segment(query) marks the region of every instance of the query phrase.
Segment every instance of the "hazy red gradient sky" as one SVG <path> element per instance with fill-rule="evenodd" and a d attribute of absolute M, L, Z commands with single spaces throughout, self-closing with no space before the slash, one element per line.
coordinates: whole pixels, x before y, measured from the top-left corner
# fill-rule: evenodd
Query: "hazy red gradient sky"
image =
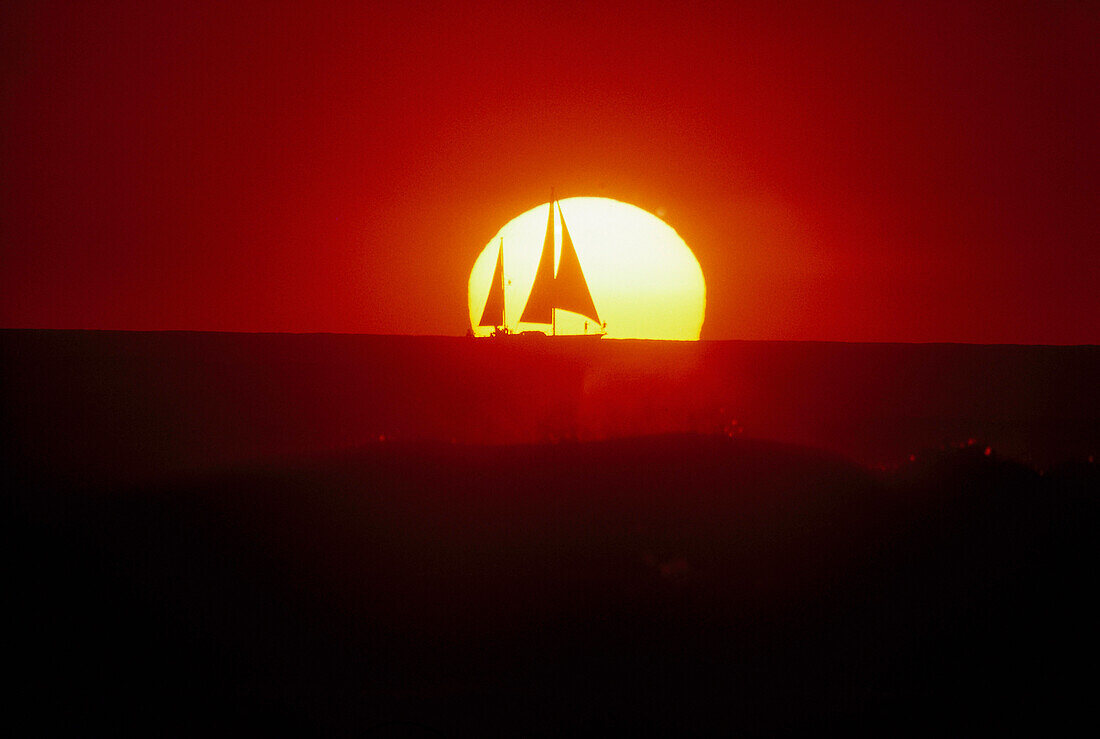
<path fill-rule="evenodd" d="M 1033 3 L 590 3 L 352 4 L 7 2 L 2 13 L 3 73 L 0 154 L 0 326 L 27 327 L 463 334 L 467 326 L 466 279 L 475 256 L 503 222 L 546 199 L 552 185 L 560 197 L 603 194 L 661 213 L 695 250 L 708 284 L 704 338 L 1100 343 L 1099 3 L 1046 1 Z"/>

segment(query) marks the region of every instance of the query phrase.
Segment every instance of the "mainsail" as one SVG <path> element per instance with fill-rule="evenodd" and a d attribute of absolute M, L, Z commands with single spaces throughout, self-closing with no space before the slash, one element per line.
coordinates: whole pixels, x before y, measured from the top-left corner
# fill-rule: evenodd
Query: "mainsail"
<path fill-rule="evenodd" d="M 542 250 L 531 291 L 520 318 L 521 322 L 548 324 L 552 323 L 555 297 L 554 257 L 555 247 L 554 220 L 554 199 L 550 204 L 548 221 Z"/>
<path fill-rule="evenodd" d="M 558 201 L 551 199 L 546 234 L 532 289 L 520 318 L 521 322 L 548 324 L 553 322 L 553 309 L 561 309 L 577 313 L 590 318 L 599 324 L 600 320 L 562 213 L 560 203 L 557 204 L 562 226 L 562 248 L 556 275 L 554 268 L 555 237 L 554 228 L 554 205 Z"/>
<path fill-rule="evenodd" d="M 555 303 L 554 307 L 583 315 L 599 324 L 600 320 L 571 238 L 565 223 L 559 202 L 558 209 L 561 217 L 562 237 L 562 248 L 555 281 Z"/>
<path fill-rule="evenodd" d="M 489 326 L 496 327 L 504 325 L 504 309 L 505 305 L 503 259 L 503 239 L 501 239 L 496 265 L 489 292 L 480 321 L 478 325 L 482 327 Z"/>

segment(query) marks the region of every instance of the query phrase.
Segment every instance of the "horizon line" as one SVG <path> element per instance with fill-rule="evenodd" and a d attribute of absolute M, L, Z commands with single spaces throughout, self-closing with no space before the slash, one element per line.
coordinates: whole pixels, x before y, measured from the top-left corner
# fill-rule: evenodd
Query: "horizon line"
<path fill-rule="evenodd" d="M 19 332 L 168 334 L 172 333 L 291 336 L 339 336 L 406 339 L 447 339 L 472 340 L 481 343 L 495 343 L 492 338 L 449 334 L 399 334 L 339 331 L 267 331 L 224 329 L 140 329 L 92 328 L 0 327 L 0 332 Z M 1100 343 L 975 342 L 944 340 L 921 340 L 811 339 L 757 339 L 735 338 L 706 338 L 683 340 L 603 337 L 600 342 L 644 342 L 681 344 L 704 343 L 773 343 L 796 344 L 863 344 L 878 345 L 955 346 L 1077 347 L 1099 347 Z M 568 339 L 584 335 L 572 335 L 546 336 L 548 340 Z"/>

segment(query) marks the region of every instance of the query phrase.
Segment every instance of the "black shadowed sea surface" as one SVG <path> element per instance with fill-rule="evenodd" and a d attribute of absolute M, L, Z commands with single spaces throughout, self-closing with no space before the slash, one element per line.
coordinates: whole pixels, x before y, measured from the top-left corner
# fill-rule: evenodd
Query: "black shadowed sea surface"
<path fill-rule="evenodd" d="M 4 331 L 2 341 L 7 505 L 11 522 L 11 664 L 17 733 L 87 733 L 128 729 L 164 734 L 260 729 L 365 736 L 546 735 L 603 732 L 772 735 L 827 730 L 919 734 L 1036 727 L 1062 734 L 1089 713 L 1097 612 L 1092 602 L 1097 524 L 1100 353 L 1093 347 L 517 341 L 510 343 L 442 338 Z"/>

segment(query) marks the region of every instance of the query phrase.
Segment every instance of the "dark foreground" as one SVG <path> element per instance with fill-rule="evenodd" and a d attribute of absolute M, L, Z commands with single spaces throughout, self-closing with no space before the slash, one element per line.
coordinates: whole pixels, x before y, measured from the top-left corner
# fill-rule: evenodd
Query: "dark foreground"
<path fill-rule="evenodd" d="M 9 450 L 19 463 L 54 474 L 130 482 L 260 460 L 305 457 L 386 440 L 503 444 L 602 439 L 671 433 L 726 433 L 830 450 L 867 465 L 894 464 L 923 449 L 975 440 L 1004 454 L 1042 466 L 1100 454 L 1100 347 L 848 344 L 792 342 L 692 342 L 537 340 L 495 341 L 437 337 L 0 330 L 0 400 Z"/>
<path fill-rule="evenodd" d="M 0 331 L 4 503 L 11 525 L 7 662 L 14 734 L 183 734 L 274 729 L 296 734 L 564 736 L 583 732 L 765 735 L 833 731 L 928 735 L 1028 728 L 1059 736 L 1088 715 L 1097 660 L 1095 590 L 1100 412 L 1100 350 L 1096 347 L 523 341 L 501 343 L 442 338 Z"/>
<path fill-rule="evenodd" d="M 784 734 L 828 730 L 921 735 L 1035 727 L 1059 735 L 1091 716 L 1097 613 L 1094 603 L 1098 474 L 1095 464 L 1064 465 L 1041 474 L 975 447 L 925 455 L 891 473 L 872 472 L 831 456 L 763 442 L 686 435 L 603 442 L 496 447 L 386 443 L 307 464 L 258 466 L 132 486 L 97 487 L 22 475 L 9 503 L 15 530 L 11 589 L 15 733 L 91 734 L 133 728 L 151 734 L 272 729 L 303 734 L 375 736 L 572 735 L 582 732 Z"/>

